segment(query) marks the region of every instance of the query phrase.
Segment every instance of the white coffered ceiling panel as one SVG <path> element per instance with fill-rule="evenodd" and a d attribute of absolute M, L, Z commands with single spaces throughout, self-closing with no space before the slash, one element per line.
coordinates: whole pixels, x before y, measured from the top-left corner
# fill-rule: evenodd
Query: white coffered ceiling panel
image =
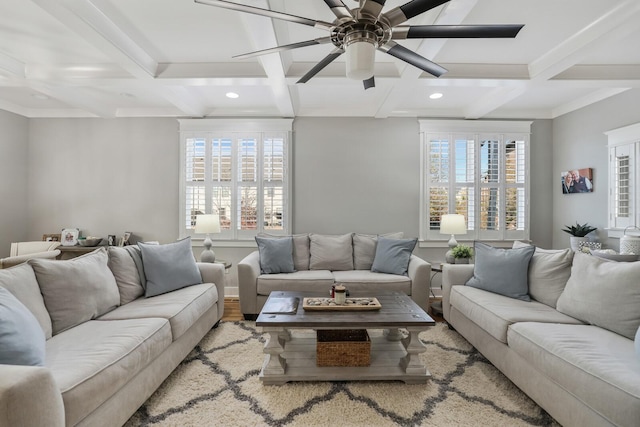
<path fill-rule="evenodd" d="M 437 79 L 387 54 L 376 52 L 376 87 L 365 91 L 361 82 L 346 80 L 344 54 L 304 85 L 295 82 L 333 49 L 333 45 L 313 46 L 241 60 L 234 59 L 233 55 L 327 36 L 327 32 L 306 26 L 196 3 L 192 0 L 1 0 L 0 5 L 0 108 L 29 117 L 130 117 L 153 116 L 197 117 L 214 116 L 363 116 L 381 118 L 393 116 L 483 118 L 553 118 L 640 85 L 640 0 L 452 0 L 406 22 L 411 25 L 500 24 L 525 24 L 516 39 L 399 40 L 402 45 L 445 66 L 450 71 Z M 323 0 L 232 0 L 243 4 L 331 22 L 335 18 Z M 410 0 L 387 0 L 385 12 Z M 440 100 L 430 100 L 427 95 L 436 90 L 444 94 Z M 224 97 L 229 90 L 241 95 L 236 100 Z M 348 7 L 358 7 L 358 1 L 343 0 Z"/>

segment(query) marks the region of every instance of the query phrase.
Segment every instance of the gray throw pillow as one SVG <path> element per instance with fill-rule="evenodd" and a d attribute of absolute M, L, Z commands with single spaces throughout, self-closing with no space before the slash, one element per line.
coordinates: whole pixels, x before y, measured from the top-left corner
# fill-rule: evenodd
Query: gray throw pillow
<path fill-rule="evenodd" d="M 52 325 L 50 316 L 45 306 L 39 285 L 32 267 L 27 262 L 13 267 L 5 269 L 0 269 L 0 287 L 9 290 L 22 304 L 26 306 L 29 310 L 36 318 L 44 331 L 46 339 L 52 338 Z"/>
<path fill-rule="evenodd" d="M 635 344 L 636 353 L 640 356 L 640 327 L 639 327 L 636 333 L 634 342 Z"/>
<path fill-rule="evenodd" d="M 353 259 L 352 238 L 352 234 L 336 235 L 330 235 L 310 234 L 310 270 L 321 270 L 342 271 L 353 270 Z"/>
<path fill-rule="evenodd" d="M 524 301 L 531 301 L 528 292 L 528 274 L 529 264 L 535 250 L 534 246 L 512 249 L 496 248 L 486 244 L 476 242 L 474 248 L 474 276 L 467 281 L 466 285 Z"/>
<path fill-rule="evenodd" d="M 353 243 L 354 270 L 371 270 L 376 251 L 377 240 L 378 236 L 376 235 L 358 234 L 354 234 L 352 239 Z M 381 236 L 388 238 L 397 239 L 403 238 L 403 232 L 392 233 L 382 234 Z"/>
<path fill-rule="evenodd" d="M 640 275 L 640 262 L 618 262 L 605 260 L 591 255 L 575 253 L 571 274 L 563 292 L 557 302 L 557 310 L 570 316 L 591 324 L 604 328 L 633 340 L 640 323 L 640 286 L 638 282 Z"/>
<path fill-rule="evenodd" d="M 85 322 L 100 316 L 114 309 L 119 305 L 120 297 L 117 285 L 114 277 L 108 266 L 108 256 L 105 247 L 72 259 L 63 261 L 43 259 L 32 259 L 27 262 L 33 267 L 47 309 L 51 318 L 54 335 Z"/>
<path fill-rule="evenodd" d="M 45 356 L 45 335 L 38 321 L 30 311 L 14 296 L 6 289 L 0 287 L 0 364 L 15 365 L 44 366 Z"/>
<path fill-rule="evenodd" d="M 196 284 L 202 283 L 202 278 L 194 257 L 191 246 L 191 238 L 187 237 L 174 243 L 159 245 L 154 244 L 138 243 L 140 249 L 144 267 L 144 272 L 147 279 L 145 297 L 150 297 L 162 294 Z"/>
<path fill-rule="evenodd" d="M 570 248 L 555 250 L 542 249 L 535 246 L 535 251 L 529 265 L 528 278 L 529 295 L 533 299 L 551 307 L 556 309 L 556 304 L 559 297 L 562 293 L 570 276 L 574 253 Z M 515 241 L 512 248 L 528 247 L 530 245 L 526 243 Z"/>
<path fill-rule="evenodd" d="M 258 246 L 260 267 L 263 274 L 292 273 L 295 271 L 293 257 L 293 238 L 289 236 L 288 238 L 274 238 L 272 239 L 260 237 L 255 237 Z"/>
<path fill-rule="evenodd" d="M 392 239 L 378 236 L 376 248 L 375 257 L 372 264 L 371 271 L 375 272 L 402 275 L 408 275 L 408 267 L 411 255 L 417 243 L 417 239 Z"/>

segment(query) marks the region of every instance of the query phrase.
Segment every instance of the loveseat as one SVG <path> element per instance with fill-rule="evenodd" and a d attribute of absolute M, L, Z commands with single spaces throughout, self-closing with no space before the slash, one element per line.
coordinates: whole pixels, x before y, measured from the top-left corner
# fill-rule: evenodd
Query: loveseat
<path fill-rule="evenodd" d="M 344 284 L 352 296 L 366 296 L 381 290 L 390 290 L 401 291 L 408 295 L 423 309 L 427 311 L 430 289 L 431 264 L 412 254 L 416 243 L 416 239 L 403 239 L 402 233 L 391 233 L 378 236 L 365 234 L 351 233 L 340 235 L 325 235 L 312 233 L 289 236 L 276 236 L 262 235 L 258 236 L 259 250 L 251 253 L 238 263 L 238 277 L 240 308 L 246 319 L 255 319 L 272 291 L 322 292 L 328 296 L 332 285 L 336 283 Z M 290 239 L 292 248 L 292 260 L 288 268 L 265 269 L 265 253 L 269 255 L 260 244 L 273 239 Z M 282 261 L 283 257 L 279 256 L 276 261 Z"/>
<path fill-rule="evenodd" d="M 9 355 L 18 359 L 9 364 L 0 364 L 0 426 L 118 426 L 124 424 L 220 319 L 223 313 L 224 267 L 220 264 L 195 263 L 190 242 L 180 243 L 183 255 L 177 256 L 171 245 L 158 245 L 149 255 L 144 248 L 124 247 L 100 248 L 93 252 L 67 261 L 36 260 L 0 271 L 0 310 L 5 317 L 13 310 L 23 317 L 0 326 L 0 339 L 6 338 L 6 329 L 12 325 L 31 327 L 31 332 L 15 332 L 34 339 L 26 351 Z M 7 355 L 5 348 L 0 349 L 0 360 Z"/>
<path fill-rule="evenodd" d="M 640 420 L 640 346 L 634 347 L 634 338 L 639 341 L 640 309 L 640 263 L 616 263 L 568 250 L 547 250 L 536 248 L 525 272 L 525 296 L 510 289 L 498 289 L 491 284 L 478 286 L 477 276 L 487 269 L 487 259 L 478 259 L 477 248 L 475 265 L 443 265 L 443 313 L 445 320 L 515 384 L 560 423 L 565 426 L 639 426 Z M 498 261 L 501 266 L 489 265 L 499 274 L 511 276 L 510 259 L 504 256 Z M 508 285 L 521 279 L 508 278 Z M 523 248 L 516 248 L 502 251 L 519 251 Z"/>

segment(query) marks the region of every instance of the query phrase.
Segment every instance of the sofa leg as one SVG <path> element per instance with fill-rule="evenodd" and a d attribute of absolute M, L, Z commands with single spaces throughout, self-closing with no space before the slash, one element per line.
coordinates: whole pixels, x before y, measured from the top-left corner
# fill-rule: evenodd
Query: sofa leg
<path fill-rule="evenodd" d="M 219 320 L 213 325 L 212 329 L 214 329 L 218 328 L 219 324 L 220 324 L 220 320 Z"/>
<path fill-rule="evenodd" d="M 244 319 L 248 321 L 255 321 L 257 318 L 257 314 L 253 314 L 243 313 Z"/>
<path fill-rule="evenodd" d="M 447 325 L 449 329 L 455 331 L 455 328 L 448 322 L 446 322 Z"/>

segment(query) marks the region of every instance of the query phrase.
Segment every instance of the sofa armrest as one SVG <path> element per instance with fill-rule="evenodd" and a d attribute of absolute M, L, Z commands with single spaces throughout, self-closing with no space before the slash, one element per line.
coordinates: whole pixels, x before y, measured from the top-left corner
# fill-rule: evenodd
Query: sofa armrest
<path fill-rule="evenodd" d="M 6 268 L 10 267 L 26 262 L 27 260 L 36 258 L 41 259 L 55 259 L 62 252 L 57 249 L 51 251 L 32 253 L 23 255 L 11 256 L 6 258 L 0 259 L 0 268 Z"/>
<path fill-rule="evenodd" d="M 49 369 L 42 367 L 7 365 L 0 364 L 0 427 L 18 426 L 49 427 L 65 426 L 64 406 L 60 391 Z"/>
<path fill-rule="evenodd" d="M 254 251 L 243 259 L 238 264 L 238 286 L 241 312 L 244 314 L 258 314 L 257 301 L 257 279 L 261 272 L 258 251 Z"/>
<path fill-rule="evenodd" d="M 451 287 L 455 285 L 464 285 L 473 276 L 474 268 L 474 264 L 454 264 L 442 263 L 442 299 L 443 317 L 449 322 L 450 302 L 450 297 Z"/>
<path fill-rule="evenodd" d="M 426 312 L 428 312 L 430 290 L 431 268 L 431 264 L 424 260 L 414 255 L 411 255 L 408 267 L 408 275 L 411 280 L 411 298 Z"/>
<path fill-rule="evenodd" d="M 202 277 L 203 283 L 211 283 L 215 284 L 218 294 L 218 300 L 217 304 L 219 316 L 222 317 L 224 310 L 224 299 L 225 277 L 225 268 L 223 264 L 219 263 L 208 263 L 196 262 L 197 265 L 200 271 Z"/>

